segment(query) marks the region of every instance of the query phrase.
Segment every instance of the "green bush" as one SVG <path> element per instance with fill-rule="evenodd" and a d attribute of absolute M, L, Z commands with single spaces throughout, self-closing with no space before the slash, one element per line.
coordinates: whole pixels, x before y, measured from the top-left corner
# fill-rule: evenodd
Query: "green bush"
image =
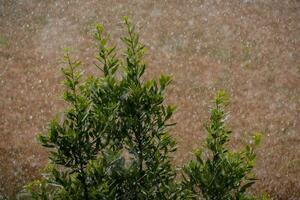
<path fill-rule="evenodd" d="M 169 76 L 163 75 L 157 80 L 153 79 L 147 81 L 141 78 L 145 71 L 146 65 L 143 61 L 145 46 L 139 42 L 139 36 L 135 31 L 135 26 L 125 17 L 125 24 L 128 33 L 122 40 L 126 47 L 124 56 L 119 59 L 116 52 L 116 47 L 109 44 L 109 38 L 104 32 L 103 26 L 97 24 L 96 38 L 99 49 L 97 59 L 100 63 L 96 65 L 102 72 L 103 76 L 91 76 L 83 80 L 83 74 L 80 70 L 81 62 L 72 60 L 67 52 L 64 58 L 67 67 L 62 70 L 65 77 L 65 88 L 64 99 L 69 105 L 62 115 L 54 119 L 50 124 L 48 133 L 39 135 L 38 139 L 44 147 L 48 148 L 50 163 L 42 175 L 41 179 L 28 184 L 20 195 L 21 198 L 38 199 L 83 199 L 87 200 L 94 199 L 191 199 L 246 199 L 246 189 L 254 183 L 255 179 L 250 173 L 254 163 L 255 156 L 252 146 L 247 146 L 245 151 L 234 153 L 223 146 L 229 139 L 230 131 L 224 126 L 225 113 L 224 108 L 225 96 L 223 92 L 219 93 L 215 100 L 215 106 L 211 112 L 211 119 L 206 128 L 208 132 L 207 147 L 212 153 L 205 159 L 199 149 L 196 154 L 196 159 L 184 167 L 183 173 L 184 181 L 177 175 L 170 156 L 176 149 L 176 144 L 166 129 L 174 124 L 168 122 L 176 108 L 165 103 L 165 90 L 172 80 Z"/>
<path fill-rule="evenodd" d="M 210 200 L 215 200 L 254 199 L 250 195 L 246 194 L 246 191 L 256 180 L 254 176 L 251 172 L 254 166 L 255 155 L 254 150 L 254 146 L 259 144 L 260 140 L 260 134 L 255 135 L 253 145 L 247 145 L 245 149 L 239 152 L 235 152 L 227 148 L 226 144 L 229 140 L 231 132 L 226 126 L 225 122 L 227 115 L 225 111 L 225 107 L 228 102 L 228 97 L 224 91 L 220 91 L 215 98 L 214 102 L 214 106 L 211 110 L 211 115 L 210 120 L 205 127 L 208 134 L 204 149 L 198 149 L 195 154 L 196 159 L 191 161 L 184 169 L 186 176 L 184 183 L 186 187 L 190 189 L 195 196 Z"/>

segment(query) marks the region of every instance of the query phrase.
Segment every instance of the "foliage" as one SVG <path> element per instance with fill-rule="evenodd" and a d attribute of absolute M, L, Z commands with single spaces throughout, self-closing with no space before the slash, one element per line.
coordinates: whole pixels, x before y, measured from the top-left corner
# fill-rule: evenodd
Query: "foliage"
<path fill-rule="evenodd" d="M 231 134 L 231 130 L 227 128 L 226 124 L 227 114 L 225 111 L 225 107 L 228 102 L 228 96 L 224 91 L 220 91 L 215 98 L 214 102 L 214 106 L 211 110 L 211 114 L 209 122 L 205 126 L 208 135 L 205 145 L 206 152 L 202 149 L 198 149 L 195 154 L 196 159 L 191 161 L 185 168 L 184 170 L 187 176 L 185 182 L 186 187 L 190 189 L 195 196 L 195 198 L 200 197 L 210 200 L 216 200 L 251 199 L 251 197 L 246 194 L 246 191 L 256 180 L 254 176 L 251 172 L 254 166 L 255 155 L 254 150 L 254 146 L 259 144 L 260 138 L 260 134 L 255 135 L 254 145 L 247 145 L 243 151 L 235 152 L 229 149 L 226 144 L 229 142 L 229 138 Z"/>
<path fill-rule="evenodd" d="M 98 44 L 97 67 L 102 71 L 103 76 L 90 76 L 83 80 L 83 73 L 80 69 L 81 64 L 78 60 L 73 61 L 67 52 L 64 58 L 67 67 L 62 70 L 65 77 L 65 84 L 64 100 L 70 104 L 61 117 L 57 117 L 50 123 L 48 133 L 39 135 L 38 139 L 44 147 L 48 148 L 50 152 L 50 164 L 44 172 L 41 179 L 28 184 L 20 197 L 32 199 L 83 199 L 87 200 L 98 199 L 144 199 L 194 199 L 198 198 L 211 199 L 246 199 L 246 189 L 254 183 L 255 179 L 250 173 L 254 165 L 255 154 L 252 146 L 247 146 L 245 151 L 235 153 L 229 150 L 224 146 L 229 140 L 230 131 L 225 127 L 225 120 L 226 114 L 224 110 L 226 100 L 224 92 L 219 93 L 215 100 L 215 106 L 211 112 L 211 119 L 205 128 L 208 132 L 207 147 L 212 153 L 208 158 L 203 158 L 201 149 L 196 152 L 196 160 L 190 162 L 184 169 L 184 181 L 176 177 L 176 173 L 170 156 L 176 149 L 176 144 L 166 129 L 174 124 L 168 122 L 175 110 L 175 106 L 165 105 L 165 91 L 171 80 L 170 76 L 162 75 L 158 80 L 152 79 L 146 80 L 142 77 L 146 68 L 143 58 L 145 51 L 145 47 L 139 40 L 139 36 L 135 31 L 135 27 L 126 17 L 124 21 L 127 29 L 127 36 L 121 38 L 126 47 L 123 57 L 119 58 L 115 46 L 110 44 L 109 36 L 105 33 L 102 25 L 97 25 L 95 36 Z"/>
<path fill-rule="evenodd" d="M 50 149 L 51 170 L 46 173 L 42 182 L 36 182 L 26 187 L 33 193 L 32 197 L 36 199 L 149 199 L 168 199 L 173 198 L 171 191 L 174 183 L 175 173 L 170 161 L 169 153 L 175 151 L 175 142 L 166 131 L 167 127 L 173 124 L 166 123 L 174 111 L 174 107 L 163 104 L 165 89 L 171 80 L 169 76 L 162 75 L 159 80 L 142 81 L 141 79 L 147 65 L 142 61 L 145 49 L 144 45 L 139 42 L 139 36 L 135 31 L 135 27 L 129 20 L 125 19 L 128 35 L 121 39 L 126 46 L 124 62 L 117 58 L 116 47 L 108 45 L 109 39 L 105 34 L 102 26 L 98 24 L 96 34 L 99 50 L 97 59 L 102 66 L 97 65 L 103 72 L 103 77 L 90 77 L 85 81 L 81 81 L 82 73 L 78 69 L 80 65 L 80 61 L 72 61 L 68 53 L 65 57 L 65 61 L 68 67 L 63 69 L 66 90 L 63 97 L 70 105 L 64 114 L 60 122 L 57 118 L 51 122 L 48 134 L 39 136 L 39 140 L 43 146 Z M 57 188 L 52 192 L 46 193 L 46 187 Z M 118 78 L 117 74 L 119 67 L 124 70 L 120 72 L 122 77 Z M 36 186 L 40 186 L 41 191 L 36 191 Z"/>

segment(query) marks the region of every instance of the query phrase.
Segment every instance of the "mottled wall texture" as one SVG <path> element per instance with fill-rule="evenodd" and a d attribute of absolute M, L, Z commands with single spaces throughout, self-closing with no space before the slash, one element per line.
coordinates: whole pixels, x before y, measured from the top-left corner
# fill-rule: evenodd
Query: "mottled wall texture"
<path fill-rule="evenodd" d="M 104 24 L 117 45 L 121 45 L 119 37 L 124 31 L 121 24 L 122 17 L 126 15 L 131 16 L 140 30 L 141 37 L 149 49 L 147 59 L 149 66 L 147 73 L 148 78 L 164 72 L 173 75 L 174 81 L 168 92 L 168 101 L 178 106 L 178 110 L 173 119 L 178 124 L 171 131 L 178 142 L 178 153 L 175 158 L 176 164 L 180 165 L 192 157 L 189 152 L 201 144 L 206 135 L 202 127 L 208 116 L 210 100 L 217 89 L 225 89 L 231 93 L 230 124 L 234 132 L 231 145 L 238 149 L 249 140 L 252 134 L 258 131 L 264 133 L 264 140 L 258 152 L 258 158 L 255 173 L 260 179 L 253 188 L 253 192 L 266 192 L 276 199 L 300 199 L 300 54 L 300 1 L 294 0 L 159 0 L 0 0 L 0 199 L 7 197 L 14 199 L 15 195 L 25 183 L 37 177 L 40 170 L 47 162 L 47 153 L 35 141 L 36 134 L 45 131 L 49 120 L 65 107 L 61 97 L 62 88 L 61 84 L 62 76 L 60 72 L 63 47 L 73 48 L 72 55 L 81 59 L 88 73 L 99 73 L 94 66 L 96 49 L 93 37 L 95 23 L 100 22 Z"/>

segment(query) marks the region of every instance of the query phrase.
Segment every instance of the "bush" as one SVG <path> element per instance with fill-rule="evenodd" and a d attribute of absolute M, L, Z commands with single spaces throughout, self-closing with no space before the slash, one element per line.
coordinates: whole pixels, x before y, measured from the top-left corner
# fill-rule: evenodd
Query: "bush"
<path fill-rule="evenodd" d="M 135 26 L 126 18 L 124 19 L 128 34 L 122 40 L 126 46 L 124 57 L 119 59 L 116 52 L 116 47 L 109 44 L 109 38 L 104 32 L 103 25 L 97 25 L 96 38 L 99 49 L 97 59 L 100 63 L 96 65 L 102 72 L 103 77 L 91 76 L 82 81 L 83 74 L 80 70 L 81 62 L 73 61 L 67 52 L 64 58 L 67 67 L 62 70 L 65 77 L 65 88 L 64 99 L 69 105 L 63 115 L 54 119 L 50 124 L 48 133 L 39 135 L 38 139 L 44 147 L 48 148 L 50 152 L 50 163 L 43 173 L 42 178 L 27 185 L 20 197 L 34 199 L 127 199 L 195 199 L 199 198 L 210 199 L 242 199 L 246 197 L 245 192 L 255 181 L 252 175 L 248 175 L 253 167 L 255 155 L 252 146 L 247 146 L 245 151 L 235 153 L 225 148 L 224 144 L 228 142 L 230 133 L 224 125 L 225 113 L 224 108 L 225 96 L 223 92 L 219 93 L 215 100 L 215 106 L 211 112 L 211 119 L 206 128 L 208 132 L 207 147 L 211 152 L 211 157 L 204 159 L 200 150 L 196 152 L 196 160 L 192 161 L 184 168 L 183 181 L 176 177 L 176 172 L 172 164 L 170 154 L 176 150 L 176 144 L 166 129 L 173 125 L 168 122 L 176 108 L 165 103 L 165 90 L 172 80 L 169 76 L 163 75 L 157 80 L 153 79 L 146 81 L 141 78 L 145 71 L 146 65 L 143 61 L 145 46 L 139 42 L 139 36 L 135 31 Z"/>
<path fill-rule="evenodd" d="M 227 115 L 225 111 L 225 107 L 228 102 L 228 97 L 224 91 L 220 91 L 215 98 L 214 102 L 214 106 L 211 110 L 211 115 L 210 120 L 205 127 L 208 134 L 204 148 L 206 151 L 202 149 L 198 149 L 195 154 L 196 159 L 191 161 L 184 169 L 187 176 L 184 182 L 185 186 L 197 197 L 202 197 L 205 199 L 211 200 L 254 199 L 251 196 L 246 194 L 246 191 L 256 180 L 254 176 L 251 172 L 254 166 L 255 155 L 254 150 L 254 146 L 259 144 L 260 140 L 260 134 L 257 134 L 254 139 L 253 145 L 247 145 L 243 151 L 235 152 L 226 147 L 226 144 L 229 140 L 231 132 L 226 126 L 225 122 Z"/>

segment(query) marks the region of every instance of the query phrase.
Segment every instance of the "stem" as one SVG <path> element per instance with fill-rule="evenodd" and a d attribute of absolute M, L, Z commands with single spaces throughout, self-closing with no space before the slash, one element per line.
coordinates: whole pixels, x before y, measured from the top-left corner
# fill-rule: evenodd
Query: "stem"
<path fill-rule="evenodd" d="M 86 183 L 86 175 L 84 171 L 84 168 L 81 162 L 80 167 L 80 180 L 83 186 L 84 190 L 84 199 L 87 200 L 89 199 L 88 194 L 88 189 Z"/>
<path fill-rule="evenodd" d="M 143 167 L 143 154 L 142 150 L 143 150 L 141 138 L 140 133 L 137 133 L 136 136 L 137 141 L 138 145 L 138 152 L 139 168 L 139 174 L 142 175 Z"/>

